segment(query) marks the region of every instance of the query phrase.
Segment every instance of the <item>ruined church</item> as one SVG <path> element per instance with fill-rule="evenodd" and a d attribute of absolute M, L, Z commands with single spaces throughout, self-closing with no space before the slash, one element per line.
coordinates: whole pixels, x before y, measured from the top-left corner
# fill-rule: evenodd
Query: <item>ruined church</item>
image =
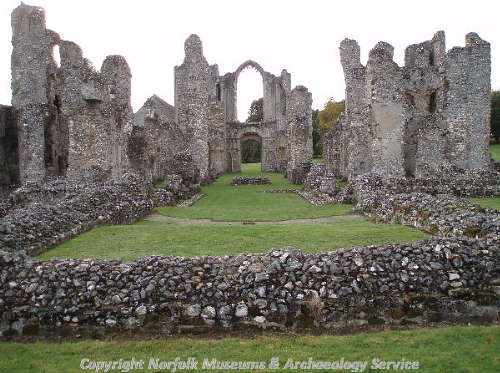
<path fill-rule="evenodd" d="M 62 39 L 57 33 L 46 28 L 43 8 L 22 4 L 12 12 L 12 106 L 0 105 L 0 185 L 5 186 L 42 182 L 48 179 L 61 177 L 75 183 L 117 180 L 127 172 L 138 173 L 148 182 L 164 180 L 175 154 L 187 154 L 203 180 L 209 182 L 222 173 L 241 171 L 241 144 L 250 139 L 260 142 L 262 171 L 283 173 L 294 183 L 303 183 L 312 161 L 311 93 L 303 86 L 291 87 L 291 75 L 284 69 L 278 76 L 266 71 L 256 62 L 251 60 L 242 63 L 235 71 L 220 75 L 217 65 L 208 63 L 203 54 L 202 42 L 196 34 L 185 40 L 185 58 L 181 65 L 175 67 L 175 101 L 173 106 L 154 94 L 134 115 L 130 102 L 132 72 L 122 56 L 107 56 L 98 72 L 86 58 L 77 44 Z M 324 140 L 324 157 L 328 169 L 338 177 L 347 179 L 370 172 L 386 177 L 421 177 L 446 170 L 489 169 L 492 164 L 488 148 L 490 112 L 490 45 L 473 33 L 466 35 L 466 46 L 446 51 L 444 32 L 438 32 L 431 40 L 407 47 L 403 68 L 393 62 L 393 46 L 381 41 L 371 50 L 366 67 L 360 63 L 360 48 L 354 40 L 345 39 L 340 45 L 340 55 L 346 82 L 346 108 Z M 263 84 L 263 121 L 242 123 L 237 120 L 236 95 L 239 74 L 246 68 L 255 68 L 261 76 Z M 54 58 L 54 53 L 60 53 L 60 64 Z"/>
<path fill-rule="evenodd" d="M 185 58 L 182 65 L 175 67 L 175 102 L 174 108 L 156 96 L 151 97 L 135 116 L 135 125 L 147 133 L 145 151 L 149 160 L 154 179 L 161 177 L 162 168 L 161 161 L 169 156 L 161 153 L 161 149 L 167 152 L 174 147 L 185 146 L 192 155 L 203 179 L 229 172 L 241 172 L 241 146 L 248 138 L 260 142 L 262 153 L 262 172 L 283 172 L 294 181 L 300 182 L 301 165 L 312 161 L 312 125 L 311 114 L 312 96 L 304 86 L 298 86 L 291 90 L 291 75 L 284 69 L 278 77 L 264 70 L 258 63 L 249 60 L 243 63 L 233 72 L 220 76 L 217 65 L 209 65 L 203 54 L 202 44 L 198 35 L 192 35 L 185 41 Z M 237 120 L 236 98 L 238 76 L 246 68 L 254 68 L 261 74 L 263 85 L 263 121 L 242 123 Z M 170 136 L 172 129 L 177 128 L 179 136 Z M 167 142 L 155 147 L 160 138 Z M 186 139 L 184 144 L 179 143 L 179 139 Z"/>

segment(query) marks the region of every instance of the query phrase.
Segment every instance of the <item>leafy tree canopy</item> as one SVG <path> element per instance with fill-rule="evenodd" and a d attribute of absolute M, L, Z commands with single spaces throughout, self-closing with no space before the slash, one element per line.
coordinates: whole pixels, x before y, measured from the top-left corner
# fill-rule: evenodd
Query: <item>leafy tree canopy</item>
<path fill-rule="evenodd" d="M 254 100 L 251 104 L 246 122 L 259 122 L 263 120 L 263 98 L 259 98 L 261 99 Z"/>
<path fill-rule="evenodd" d="M 340 114 L 345 109 L 345 105 L 344 100 L 337 102 L 331 98 L 324 104 L 324 109 L 319 112 L 318 116 L 319 126 L 319 131 L 322 140 L 326 133 L 330 130 Z"/>

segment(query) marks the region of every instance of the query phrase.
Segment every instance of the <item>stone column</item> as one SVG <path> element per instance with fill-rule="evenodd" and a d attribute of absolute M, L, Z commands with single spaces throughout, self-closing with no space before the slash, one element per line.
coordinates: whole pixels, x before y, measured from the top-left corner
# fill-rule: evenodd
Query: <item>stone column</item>
<path fill-rule="evenodd" d="M 45 11 L 41 8 L 29 6 L 22 3 L 12 12 L 12 42 L 13 48 L 11 65 L 12 69 L 12 103 L 18 114 L 19 158 L 20 179 L 21 183 L 42 181 L 45 175 L 45 150 L 44 127 L 50 116 L 50 108 L 49 93 L 51 88 L 50 77 L 54 75 L 56 67 L 52 57 L 52 48 L 59 40 L 59 35 L 45 28 Z"/>

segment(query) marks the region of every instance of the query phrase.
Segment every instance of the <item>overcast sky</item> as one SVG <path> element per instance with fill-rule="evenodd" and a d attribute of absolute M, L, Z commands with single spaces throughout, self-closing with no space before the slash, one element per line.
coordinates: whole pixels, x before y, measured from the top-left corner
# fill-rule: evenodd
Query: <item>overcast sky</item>
<path fill-rule="evenodd" d="M 107 54 L 119 54 L 126 57 L 132 72 L 132 105 L 136 112 L 149 96 L 156 94 L 174 105 L 173 68 L 182 63 L 184 57 L 183 42 L 192 33 L 198 34 L 203 42 L 204 54 L 210 64 L 218 64 L 220 75 L 233 71 L 247 59 L 255 60 L 267 71 L 277 75 L 285 68 L 292 76 L 292 86 L 304 85 L 313 93 L 313 108 L 321 108 L 330 96 L 339 101 L 344 98 L 344 78 L 339 59 L 338 44 L 346 37 L 357 40 L 361 47 L 362 63 L 366 63 L 368 52 L 379 41 L 387 41 L 395 47 L 395 61 L 402 66 L 405 46 L 429 40 L 437 30 L 445 30 L 447 48 L 464 45 L 465 34 L 473 30 L 492 44 L 492 89 L 500 89 L 500 44 L 499 19 L 500 1 L 426 1 L 386 1 L 382 0 L 360 1 L 309 0 L 293 1 L 257 0 L 209 1 L 181 0 L 169 1 L 87 0 L 83 1 L 29 0 L 27 4 L 41 6 L 46 10 L 47 28 L 54 30 L 65 40 L 71 40 L 80 45 L 86 58 L 90 59 L 98 70 Z M 0 0 L 0 104 L 10 104 L 11 11 L 21 2 L 12 0 Z M 253 70 L 249 69 L 242 73 L 238 82 L 238 110 L 240 119 L 245 119 L 250 101 L 263 95 L 261 77 Z"/>

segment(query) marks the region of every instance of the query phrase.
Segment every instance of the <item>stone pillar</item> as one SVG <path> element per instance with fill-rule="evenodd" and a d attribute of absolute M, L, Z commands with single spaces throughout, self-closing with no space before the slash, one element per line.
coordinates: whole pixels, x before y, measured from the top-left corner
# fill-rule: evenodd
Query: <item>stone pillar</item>
<path fill-rule="evenodd" d="M 190 145 L 190 150 L 195 163 L 200 171 L 201 178 L 204 179 L 208 177 L 209 171 L 209 155 L 210 151 L 208 142 L 209 136 L 209 132 L 208 128 L 210 107 L 209 98 L 209 92 L 211 73 L 209 65 L 203 55 L 201 39 L 196 35 L 192 35 L 185 41 L 185 58 L 183 64 L 175 68 L 175 104 L 177 123 L 188 138 L 192 139 Z"/>
<path fill-rule="evenodd" d="M 448 104 L 446 110 L 448 135 L 447 142 L 448 157 L 455 166 L 465 169 L 488 168 L 490 163 L 489 146 L 491 106 L 490 105 L 491 85 L 490 81 L 491 69 L 490 44 L 482 39 L 475 33 L 468 33 L 466 37 L 466 44 L 465 48 L 455 47 L 449 51 L 447 57 Z"/>
<path fill-rule="evenodd" d="M 290 181 L 295 184 L 301 184 L 308 172 L 303 166 L 313 161 L 312 160 L 313 151 L 312 140 L 312 112 L 311 108 L 312 102 L 312 96 L 305 86 L 298 86 L 290 92 L 289 101 L 287 107 L 288 135 L 289 142 L 288 151 L 288 161 L 286 173 Z"/>
<path fill-rule="evenodd" d="M 368 96 L 372 109 L 372 130 L 374 136 L 372 146 L 373 166 L 372 171 L 384 177 L 395 177 L 404 176 L 403 151 L 402 147 L 404 122 L 403 90 L 404 86 L 402 73 L 399 67 L 393 60 L 393 47 L 386 42 L 379 42 L 370 52 L 367 67 L 367 88 Z"/>
<path fill-rule="evenodd" d="M 45 28 L 45 11 L 41 8 L 30 6 L 21 3 L 12 13 L 12 43 L 13 47 L 11 67 L 12 71 L 12 103 L 18 114 L 19 158 L 20 179 L 21 183 L 42 181 L 45 175 L 45 139 L 44 127 L 50 116 L 50 104 L 51 76 L 53 80 L 56 67 L 52 57 L 52 47 L 59 42 L 59 35 Z"/>
<path fill-rule="evenodd" d="M 369 127 L 368 120 L 369 116 L 366 75 L 366 68 L 360 63 L 360 48 L 356 40 L 344 39 L 339 47 L 340 53 L 341 63 L 343 67 L 346 87 L 345 96 L 345 121 L 339 124 L 342 130 L 337 129 L 333 130 L 338 138 L 333 144 L 338 148 L 333 153 L 338 153 L 337 162 L 337 168 L 333 164 L 328 167 L 338 175 L 349 178 L 353 177 L 371 170 L 372 164 L 372 160 L 371 145 L 373 141 Z"/>

